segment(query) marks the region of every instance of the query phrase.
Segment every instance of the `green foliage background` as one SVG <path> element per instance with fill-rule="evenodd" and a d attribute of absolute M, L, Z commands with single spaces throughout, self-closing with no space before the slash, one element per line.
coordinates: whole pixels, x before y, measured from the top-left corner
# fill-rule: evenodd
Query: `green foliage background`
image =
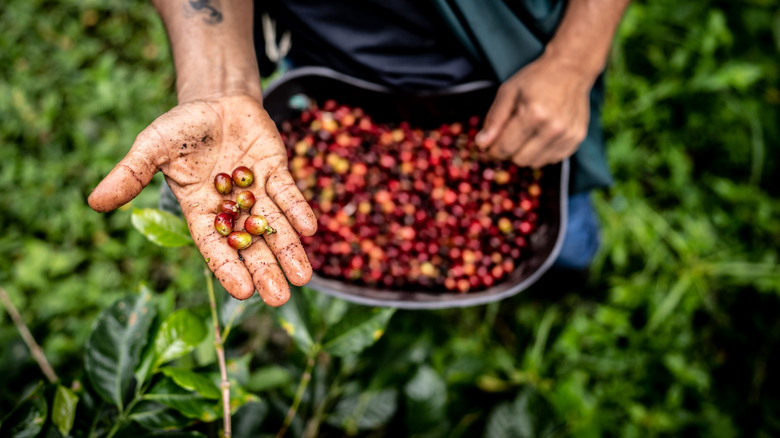
<path fill-rule="evenodd" d="M 774 0 L 659 2 L 633 2 L 620 28 L 610 60 L 605 122 L 616 185 L 595 197 L 605 239 L 587 285 L 573 289 L 550 281 L 507 301 L 479 308 L 430 312 L 397 312 L 381 341 L 352 362 L 338 360 L 315 373 L 311 399 L 303 403 L 300 417 L 312 416 L 318 391 L 338 385 L 342 397 L 331 405 L 322 436 L 340 436 L 375 429 L 374 436 L 780 436 L 780 272 L 780 123 L 780 8 Z M 149 242 L 130 225 L 130 206 L 102 216 L 86 205 L 88 192 L 127 150 L 138 132 L 174 104 L 174 75 L 164 30 L 152 8 L 144 2 L 8 0 L 0 13 L 0 242 L 0 279 L 65 383 L 82 376 L 84 346 L 97 312 L 141 283 L 176 300 L 177 306 L 200 306 L 206 300 L 199 256 L 192 248 L 162 249 Z M 263 307 L 244 321 L 228 347 L 232 356 L 248 353 L 254 366 L 277 364 L 277 376 L 299 375 L 304 363 L 284 333 L 272 326 L 269 311 Z M 0 412 L 6 412 L 37 384 L 40 374 L 5 312 L 0 315 Z M 268 425 L 284 414 L 296 385 L 268 388 L 259 376 L 253 387 L 270 405 Z M 160 177 L 131 206 L 156 207 Z"/>

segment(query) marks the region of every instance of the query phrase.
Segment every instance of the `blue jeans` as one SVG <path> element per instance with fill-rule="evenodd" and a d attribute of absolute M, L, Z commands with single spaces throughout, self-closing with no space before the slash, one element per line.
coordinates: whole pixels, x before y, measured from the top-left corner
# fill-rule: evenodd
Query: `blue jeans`
<path fill-rule="evenodd" d="M 555 268 L 582 270 L 587 269 L 592 261 L 600 245 L 600 228 L 590 198 L 590 192 L 570 195 L 568 199 L 568 221 L 563 243 L 561 250 L 553 266 Z"/>

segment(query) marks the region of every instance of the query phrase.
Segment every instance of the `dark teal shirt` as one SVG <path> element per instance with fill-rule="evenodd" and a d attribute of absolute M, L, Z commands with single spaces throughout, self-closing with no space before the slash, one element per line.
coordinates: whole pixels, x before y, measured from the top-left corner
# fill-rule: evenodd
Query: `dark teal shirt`
<path fill-rule="evenodd" d="M 322 65 L 343 73 L 403 91 L 435 90 L 474 80 L 486 79 L 501 82 L 538 57 L 562 18 L 565 3 L 560 0 L 287 0 L 267 3 L 281 28 L 291 31 L 294 40 L 288 57 L 295 66 Z M 572 159 L 571 191 L 580 192 L 609 185 L 611 180 L 606 164 L 600 118 L 604 82 L 600 79 L 591 93 L 591 118 L 587 137 Z"/>

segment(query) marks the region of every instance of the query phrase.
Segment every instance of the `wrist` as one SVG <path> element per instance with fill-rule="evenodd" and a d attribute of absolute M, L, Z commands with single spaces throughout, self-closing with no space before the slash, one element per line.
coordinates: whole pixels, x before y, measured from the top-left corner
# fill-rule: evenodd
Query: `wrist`
<path fill-rule="evenodd" d="M 596 80 L 603 70 L 605 64 L 605 60 L 597 56 L 582 56 L 572 50 L 568 50 L 564 47 L 559 47 L 552 42 L 545 47 L 545 50 L 538 60 L 549 63 L 566 72 L 572 73 L 590 87 L 594 84 Z"/>
<path fill-rule="evenodd" d="M 176 71 L 181 73 L 177 77 L 177 96 L 179 104 L 185 103 L 197 100 L 206 100 L 235 95 L 247 95 L 262 103 L 262 93 L 258 68 L 254 56 L 241 58 L 252 62 L 236 63 L 227 59 L 228 54 L 216 54 L 217 58 L 211 58 L 207 65 L 196 66 L 188 65 L 180 66 L 177 61 Z"/>

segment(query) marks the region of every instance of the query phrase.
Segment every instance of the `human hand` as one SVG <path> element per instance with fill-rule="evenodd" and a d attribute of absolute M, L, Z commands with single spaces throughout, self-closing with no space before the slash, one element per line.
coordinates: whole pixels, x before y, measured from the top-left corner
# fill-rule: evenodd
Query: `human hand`
<path fill-rule="evenodd" d="M 89 205 L 98 212 L 110 211 L 130 201 L 147 185 L 158 170 L 162 172 L 179 202 L 195 243 L 211 269 L 228 292 L 237 299 L 248 299 L 256 288 L 265 302 L 273 306 L 281 305 L 289 299 L 289 288 L 279 264 L 291 283 L 303 286 L 310 278 L 313 271 L 297 234 L 313 235 L 317 227 L 316 217 L 295 184 L 288 170 L 285 147 L 273 122 L 257 100 L 248 96 L 238 95 L 183 103 L 160 117 L 139 134 L 129 152 L 100 183 L 89 196 Z M 214 186 L 214 177 L 221 172 L 231 173 L 234 168 L 244 165 L 253 171 L 256 180 L 247 188 L 255 194 L 257 201 L 251 210 L 253 214 L 263 215 L 278 232 L 258 239 L 249 247 L 239 252 L 229 247 L 225 240 L 213 227 L 218 202 L 231 196 L 218 193 Z M 236 229 L 242 229 L 247 214 L 243 214 L 236 224 Z"/>
<path fill-rule="evenodd" d="M 561 161 L 573 154 L 586 135 L 589 121 L 589 97 L 592 81 L 573 66 L 551 56 L 543 56 L 516 73 L 501 85 L 494 101 L 485 119 L 484 127 L 476 138 L 477 145 L 488 151 L 489 155 L 499 160 L 510 159 L 517 165 L 537 168 Z"/>

